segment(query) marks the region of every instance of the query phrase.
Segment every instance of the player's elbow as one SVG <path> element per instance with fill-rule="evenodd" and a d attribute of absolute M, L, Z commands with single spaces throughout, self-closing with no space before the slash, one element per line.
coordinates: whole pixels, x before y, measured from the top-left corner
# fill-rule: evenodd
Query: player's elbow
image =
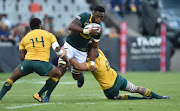
<path fill-rule="evenodd" d="M 74 22 L 73 24 L 72 22 L 68 27 L 69 30 L 73 30 L 75 26 Z"/>

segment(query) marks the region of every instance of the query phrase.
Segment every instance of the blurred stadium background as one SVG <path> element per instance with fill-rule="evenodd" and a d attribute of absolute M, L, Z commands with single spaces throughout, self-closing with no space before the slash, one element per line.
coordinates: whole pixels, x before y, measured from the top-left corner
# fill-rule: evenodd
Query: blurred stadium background
<path fill-rule="evenodd" d="M 40 111 L 45 109 L 48 110 L 50 106 L 54 110 L 60 109 L 65 110 L 103 110 L 116 110 L 121 108 L 121 110 L 141 110 L 154 111 L 152 110 L 161 111 L 169 110 L 178 111 L 179 109 L 179 90 L 178 88 L 180 84 L 179 79 L 180 53 L 179 44 L 176 44 L 167 37 L 166 50 L 166 68 L 168 72 L 164 73 L 165 74 L 160 73 L 160 46 L 161 40 L 160 35 L 151 33 L 144 33 L 142 29 L 144 24 L 140 24 L 143 17 L 144 23 L 149 22 L 148 18 L 152 18 L 151 14 L 159 17 L 155 19 L 150 20 L 155 21 L 162 20 L 158 23 L 166 23 L 167 27 L 175 25 L 180 30 L 179 19 L 174 21 L 171 19 L 172 15 L 170 12 L 170 17 L 171 21 L 167 23 L 167 18 L 165 14 L 158 14 L 154 11 L 162 12 L 163 7 L 163 3 L 168 4 L 175 7 L 180 5 L 178 0 L 0 0 L 0 89 L 3 85 L 4 81 L 8 78 L 16 66 L 21 62 L 19 58 L 18 47 L 19 43 L 24 35 L 30 31 L 29 26 L 29 20 L 34 17 L 38 17 L 42 20 L 44 29 L 55 34 L 61 47 L 70 31 L 67 29 L 70 22 L 79 14 L 83 12 L 92 12 L 94 8 L 99 5 L 104 6 L 106 10 L 104 20 L 102 24 L 103 26 L 103 34 L 100 41 L 100 47 L 109 61 L 111 66 L 118 71 L 120 71 L 120 53 L 121 23 L 125 21 L 128 25 L 127 30 L 127 49 L 126 66 L 127 74 L 123 75 L 123 76 L 137 85 L 141 85 L 149 88 L 158 93 L 171 96 L 173 98 L 169 100 L 137 101 L 107 101 L 98 84 L 89 72 L 85 72 L 85 84 L 81 89 L 77 89 L 76 82 L 72 78 L 69 71 L 61 80 L 60 84 L 52 94 L 52 102 L 45 104 L 34 103 L 32 96 L 35 93 L 42 87 L 46 79 L 33 74 L 21 79 L 20 81 L 16 83 L 10 92 L 5 96 L 4 103 L 0 104 L 0 110 L 4 111 L 13 109 L 19 111 L 37 110 L 37 105 Z M 50 60 L 55 66 L 57 63 L 57 55 L 52 51 Z M 160 25 L 156 25 L 153 29 L 159 29 Z M 179 18 L 177 13 L 175 18 Z M 178 34 L 173 37 L 179 37 Z M 175 30 L 171 30 L 169 31 L 175 32 Z M 169 11 L 173 11 L 170 8 Z M 149 11 L 150 9 L 150 13 L 146 13 Z"/>

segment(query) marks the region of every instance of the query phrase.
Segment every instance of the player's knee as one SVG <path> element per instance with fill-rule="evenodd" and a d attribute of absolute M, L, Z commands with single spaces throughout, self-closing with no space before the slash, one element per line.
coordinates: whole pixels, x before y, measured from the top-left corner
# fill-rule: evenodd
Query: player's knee
<path fill-rule="evenodd" d="M 130 89 L 129 87 L 128 92 L 134 93 L 135 91 L 135 85 L 129 82 L 130 86 Z"/>
<path fill-rule="evenodd" d="M 71 71 L 72 75 L 75 80 L 80 80 L 82 77 L 82 71 L 80 71 L 72 67 L 71 66 Z"/>
<path fill-rule="evenodd" d="M 76 74 L 78 73 L 72 73 L 73 78 L 76 80 L 80 80 L 82 78 L 82 74 L 80 73 Z"/>

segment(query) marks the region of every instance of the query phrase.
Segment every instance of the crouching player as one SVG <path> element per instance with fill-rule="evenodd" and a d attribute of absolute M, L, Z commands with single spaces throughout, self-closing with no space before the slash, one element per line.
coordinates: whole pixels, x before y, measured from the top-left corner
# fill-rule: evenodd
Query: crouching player
<path fill-rule="evenodd" d="M 143 87 L 137 86 L 127 80 L 117 73 L 115 70 L 111 68 L 107 59 L 101 50 L 99 48 L 98 54 L 96 58 L 95 63 L 90 62 L 88 57 L 86 63 L 79 63 L 68 53 L 67 52 L 66 56 L 69 60 L 71 65 L 75 68 L 79 70 L 86 71 L 90 70 L 90 65 L 93 65 L 98 69 L 94 72 L 92 72 L 93 75 L 96 79 L 100 85 L 103 90 L 106 97 L 110 99 L 120 100 L 131 99 L 153 99 L 151 98 L 160 99 L 170 99 L 170 97 L 168 96 L 162 96 L 155 93 L 148 89 Z M 134 97 L 127 95 L 121 95 L 119 94 L 119 90 L 126 91 L 133 93 L 138 93 L 142 95 L 144 97 Z"/>

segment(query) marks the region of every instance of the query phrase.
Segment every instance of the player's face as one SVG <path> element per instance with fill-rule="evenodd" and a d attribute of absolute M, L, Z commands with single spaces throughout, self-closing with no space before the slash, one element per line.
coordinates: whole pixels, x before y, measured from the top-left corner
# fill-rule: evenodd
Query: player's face
<path fill-rule="evenodd" d="M 101 24 L 99 23 L 103 20 L 104 16 L 104 12 L 100 12 L 96 11 L 97 12 L 91 13 L 93 14 L 92 18 L 92 22 L 95 23 Z"/>

